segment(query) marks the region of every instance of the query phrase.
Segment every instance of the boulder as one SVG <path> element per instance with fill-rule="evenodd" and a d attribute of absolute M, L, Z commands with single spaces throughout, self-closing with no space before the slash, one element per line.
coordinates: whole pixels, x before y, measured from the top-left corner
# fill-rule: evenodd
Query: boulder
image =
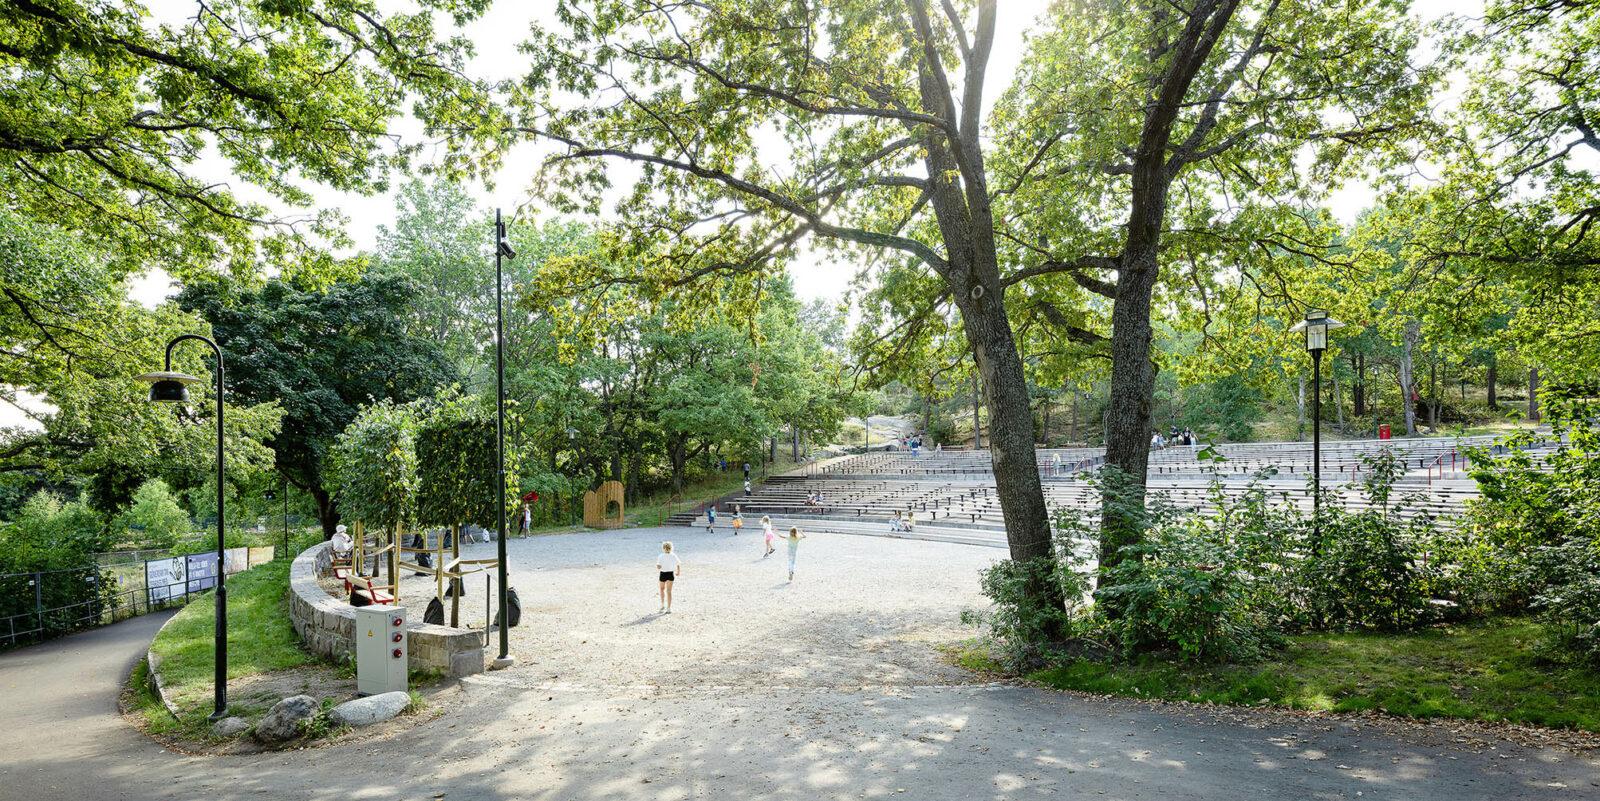
<path fill-rule="evenodd" d="M 398 715 L 410 706 L 411 700 L 409 693 L 402 691 L 395 691 L 356 699 L 338 705 L 331 710 L 330 719 L 337 725 L 357 727 L 370 725 L 388 720 Z"/>
<path fill-rule="evenodd" d="M 315 716 L 321 707 L 316 699 L 308 695 L 298 695 L 281 700 L 273 706 L 257 725 L 254 734 L 257 739 L 266 742 L 281 742 L 296 738 L 301 734 L 301 722 Z"/>
<path fill-rule="evenodd" d="M 245 719 L 235 716 L 229 716 L 215 722 L 211 727 L 211 732 L 213 736 L 221 738 L 230 738 L 241 734 L 250 728 L 250 724 Z"/>

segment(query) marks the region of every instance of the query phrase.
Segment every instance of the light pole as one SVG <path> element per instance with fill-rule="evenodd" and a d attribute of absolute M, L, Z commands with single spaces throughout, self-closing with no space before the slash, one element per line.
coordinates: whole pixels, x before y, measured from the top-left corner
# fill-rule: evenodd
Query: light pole
<path fill-rule="evenodd" d="M 215 379 L 216 383 L 217 533 L 217 560 L 215 570 L 214 672 L 214 710 L 209 719 L 215 721 L 225 718 L 227 707 L 227 628 L 225 574 L 225 516 L 224 397 L 225 372 L 223 354 L 216 342 L 202 335 L 184 334 L 172 339 L 166 347 L 164 371 L 142 375 L 138 379 L 150 383 L 149 400 L 153 402 L 186 403 L 188 399 L 187 385 L 201 382 L 200 378 L 172 371 L 172 353 L 175 346 L 186 339 L 205 342 L 212 350 L 216 358 Z"/>
<path fill-rule="evenodd" d="M 510 622 L 508 574 L 506 499 L 505 492 L 506 477 L 504 431 L 505 421 L 503 299 L 503 260 L 514 259 L 516 254 L 507 237 L 501 211 L 497 207 L 495 223 L 496 309 L 496 412 L 497 478 L 498 514 L 497 563 L 499 604 L 499 654 L 491 665 L 491 669 L 501 669 L 512 666 L 515 660 L 509 653 L 509 636 L 508 629 Z"/>
<path fill-rule="evenodd" d="M 1313 399 L 1312 403 L 1313 435 L 1313 537 L 1312 546 L 1314 550 L 1320 547 L 1320 363 L 1323 351 L 1327 348 L 1327 331 L 1345 325 L 1329 317 L 1325 310 L 1309 309 L 1301 322 L 1293 326 L 1291 330 L 1304 330 L 1306 338 L 1306 348 L 1313 358 Z"/>

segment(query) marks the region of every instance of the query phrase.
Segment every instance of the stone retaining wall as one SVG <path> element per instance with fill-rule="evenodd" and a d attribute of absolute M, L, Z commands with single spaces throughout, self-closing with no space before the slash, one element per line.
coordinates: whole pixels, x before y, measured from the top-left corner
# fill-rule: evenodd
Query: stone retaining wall
<path fill-rule="evenodd" d="M 331 563 L 329 544 L 325 542 L 309 548 L 294 559 L 290 577 L 290 613 L 293 624 L 302 641 L 311 651 L 337 659 L 354 659 L 354 608 L 345 601 L 332 597 L 318 584 L 317 578 L 328 573 Z M 485 664 L 482 634 L 477 631 L 421 623 L 421 608 L 408 611 L 409 667 L 413 670 L 433 670 L 455 678 L 483 672 Z"/>

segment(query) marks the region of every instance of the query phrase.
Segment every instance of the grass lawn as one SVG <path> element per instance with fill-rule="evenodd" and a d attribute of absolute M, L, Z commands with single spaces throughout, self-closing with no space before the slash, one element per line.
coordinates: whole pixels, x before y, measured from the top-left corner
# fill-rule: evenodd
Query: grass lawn
<path fill-rule="evenodd" d="M 234 679 L 292 668 L 318 661 L 317 657 L 302 649 L 290 621 L 286 597 L 290 561 L 276 560 L 228 577 L 228 677 Z M 192 599 L 160 632 L 150 648 L 159 657 L 161 674 L 169 697 L 180 708 L 180 725 L 184 728 L 203 726 L 212 706 L 214 593 Z M 152 725 L 162 716 L 170 724 L 170 715 L 151 716 Z M 237 714 L 256 711 L 230 708 Z"/>
<path fill-rule="evenodd" d="M 1295 637 L 1277 660 L 1246 666 L 1183 667 L 1164 663 L 1117 665 L 1083 661 L 1035 672 L 1027 678 L 1050 687 L 1120 695 L 1243 705 L 1271 705 L 1310 710 L 1353 711 L 1376 710 L 1407 717 L 1448 717 L 1600 731 L 1600 672 L 1540 661 L 1535 648 L 1543 633 L 1540 623 L 1521 619 L 1501 619 L 1445 627 L 1414 634 L 1324 634 Z M 983 668 L 982 657 L 964 651 L 957 660 L 970 667 Z"/>

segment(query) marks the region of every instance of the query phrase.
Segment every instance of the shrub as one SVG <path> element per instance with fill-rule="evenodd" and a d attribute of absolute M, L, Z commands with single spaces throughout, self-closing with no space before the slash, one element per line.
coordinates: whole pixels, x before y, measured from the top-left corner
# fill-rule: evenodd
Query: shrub
<path fill-rule="evenodd" d="M 1280 643 L 1273 621 L 1274 601 L 1271 591 L 1263 593 L 1260 566 L 1251 563 L 1241 539 L 1229 535 L 1229 526 L 1219 525 L 1222 517 L 1211 516 L 1164 523 L 1148 531 L 1143 541 L 1123 548 L 1123 559 L 1106 571 L 1111 583 L 1096 597 L 1113 602 L 1117 613 L 1106 620 L 1107 629 L 1125 657 L 1147 652 L 1170 652 L 1183 661 L 1250 661 L 1262 656 Z"/>
<path fill-rule="evenodd" d="M 159 479 L 149 479 L 142 484 L 133 492 L 133 501 L 128 510 L 123 513 L 121 522 L 130 528 L 142 530 L 143 534 L 141 545 L 165 548 L 171 548 L 183 534 L 188 533 L 192 526 L 187 512 L 179 505 L 176 497 L 166 483 Z"/>
<path fill-rule="evenodd" d="M 1301 594 L 1297 605 L 1303 612 L 1302 626 L 1317 629 L 1358 629 L 1405 630 L 1429 621 L 1430 600 L 1439 589 L 1440 561 L 1425 558 L 1438 537 L 1433 518 L 1414 509 L 1415 497 L 1394 497 L 1395 482 L 1406 471 L 1388 450 L 1363 458 L 1365 474 L 1360 489 L 1368 508 L 1354 509 L 1323 501 L 1319 532 L 1308 541 L 1307 552 L 1298 564 L 1296 582 Z"/>
<path fill-rule="evenodd" d="M 1054 541 L 1055 557 L 1020 561 L 1004 560 L 983 571 L 979 586 L 993 604 L 988 611 L 963 611 L 962 622 L 985 629 L 996 650 L 995 656 L 1008 670 L 1023 671 L 1038 668 L 1063 655 L 1104 650 L 1091 637 L 1093 627 L 1087 603 L 1091 580 L 1086 561 L 1092 550 L 1085 548 L 1093 531 L 1082 516 L 1066 510 L 1058 510 Z M 1065 603 L 1060 607 L 1046 607 L 1033 602 L 1036 587 L 1055 585 Z"/>
<path fill-rule="evenodd" d="M 1466 526 L 1475 537 L 1504 554 L 1508 564 L 1515 566 L 1502 602 L 1520 602 L 1527 598 L 1555 632 L 1553 645 L 1581 660 L 1600 665 L 1600 402 L 1586 395 L 1591 389 L 1553 384 L 1546 389 L 1545 404 L 1558 444 L 1553 451 L 1536 455 L 1517 447 L 1531 444 L 1537 435 L 1528 432 L 1503 441 L 1510 449 L 1499 455 L 1480 450 L 1470 454 L 1483 499 L 1470 506 Z"/>

